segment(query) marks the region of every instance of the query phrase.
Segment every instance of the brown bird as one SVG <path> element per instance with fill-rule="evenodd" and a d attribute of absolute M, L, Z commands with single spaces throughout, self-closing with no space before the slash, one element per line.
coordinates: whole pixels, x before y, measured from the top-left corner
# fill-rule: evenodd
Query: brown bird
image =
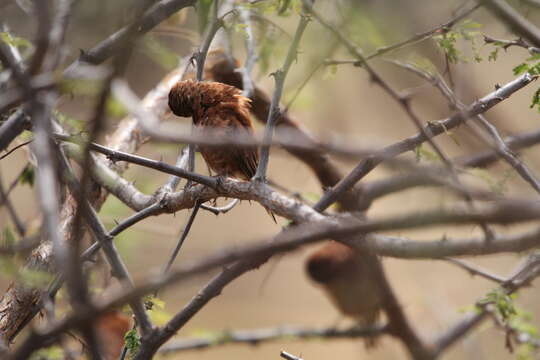
<path fill-rule="evenodd" d="M 129 317 L 117 311 L 113 311 L 103 314 L 96 322 L 96 330 L 101 342 L 103 356 L 105 360 L 114 360 L 119 358 L 124 346 L 124 337 L 131 327 Z"/>
<path fill-rule="evenodd" d="M 227 136 L 241 135 L 248 138 L 253 136 L 253 127 L 249 116 L 250 106 L 250 100 L 242 95 L 240 90 L 232 86 L 216 82 L 198 82 L 191 80 L 179 81 L 169 92 L 169 107 L 175 115 L 186 117 L 192 117 L 195 126 L 195 130 L 202 134 L 211 130 L 213 135 L 220 131 Z M 259 160 L 258 148 L 244 148 L 232 145 L 220 147 L 199 146 L 199 150 L 210 169 L 218 175 L 237 178 L 248 182 L 256 173 Z M 270 215 L 275 219 L 273 214 L 269 211 Z"/>
<path fill-rule="evenodd" d="M 335 241 L 329 241 L 309 257 L 306 263 L 306 270 L 311 279 L 320 285 L 325 291 L 331 300 L 341 313 L 354 319 L 360 326 L 370 326 L 375 324 L 382 308 L 382 302 L 378 290 L 378 286 L 370 271 L 370 256 L 364 256 L 355 249 Z M 374 344 L 374 338 L 369 338 L 366 343 L 368 346 Z"/>

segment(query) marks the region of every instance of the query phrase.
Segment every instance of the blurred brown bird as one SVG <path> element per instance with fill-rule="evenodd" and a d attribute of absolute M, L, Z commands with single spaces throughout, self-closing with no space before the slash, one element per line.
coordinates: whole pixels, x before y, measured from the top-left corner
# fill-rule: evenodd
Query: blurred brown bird
<path fill-rule="evenodd" d="M 359 252 L 341 243 L 334 241 L 329 241 L 309 257 L 306 263 L 306 270 L 310 278 L 320 285 L 325 291 L 331 300 L 341 313 L 354 319 L 361 326 L 371 326 L 375 324 L 382 308 L 382 301 L 378 289 L 378 285 L 372 275 L 369 261 L 374 258 L 370 256 L 364 256 Z M 366 340 L 366 345 L 374 345 L 374 337 Z"/>
<path fill-rule="evenodd" d="M 240 135 L 244 137 L 253 136 L 253 127 L 249 116 L 250 106 L 250 100 L 242 95 L 240 90 L 232 86 L 216 82 L 198 82 L 190 80 L 183 80 L 173 86 L 169 94 L 169 107 L 175 115 L 186 117 L 192 117 L 195 126 L 195 130 L 202 134 L 211 129 L 213 135 L 222 131 L 224 135 L 229 136 Z M 258 150 L 254 148 L 244 148 L 232 145 L 220 147 L 199 146 L 199 150 L 210 169 L 218 175 L 237 178 L 242 180 L 249 181 L 255 175 L 259 160 Z M 268 211 L 271 216 L 275 219 L 274 215 Z"/>

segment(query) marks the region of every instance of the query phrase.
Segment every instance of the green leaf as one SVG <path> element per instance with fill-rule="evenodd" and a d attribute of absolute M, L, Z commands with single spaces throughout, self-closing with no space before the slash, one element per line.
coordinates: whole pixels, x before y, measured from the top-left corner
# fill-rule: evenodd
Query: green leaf
<path fill-rule="evenodd" d="M 460 59 L 465 60 L 462 55 L 460 51 L 456 47 L 457 39 L 462 36 L 456 32 L 451 31 L 443 35 L 439 35 L 434 37 L 434 38 L 441 49 L 445 52 L 449 62 L 452 63 L 458 63 Z"/>
<path fill-rule="evenodd" d="M 59 346 L 52 346 L 50 347 L 45 349 L 41 349 L 32 354 L 32 356 L 28 359 L 33 360 L 61 360 L 65 358 L 63 349 Z"/>
<path fill-rule="evenodd" d="M 417 161 L 424 160 L 432 162 L 436 161 L 440 161 L 440 159 L 438 155 L 434 152 L 426 149 L 421 145 L 420 145 L 416 147 L 415 152 L 416 157 Z"/>
<path fill-rule="evenodd" d="M 31 164 L 27 164 L 25 168 L 23 170 L 20 176 L 19 181 L 21 184 L 27 184 L 31 187 L 33 187 L 35 179 L 35 172 L 34 168 Z"/>
<path fill-rule="evenodd" d="M 2 240 L 4 245 L 7 246 L 11 246 L 15 244 L 16 240 L 10 227 L 8 226 L 6 226 L 3 231 L 2 236 Z"/>
<path fill-rule="evenodd" d="M 241 23 L 236 23 L 238 24 L 234 24 L 233 28 L 235 32 L 236 32 L 240 34 L 244 37 L 247 37 L 248 34 L 246 30 L 247 26 L 247 24 Z"/>
<path fill-rule="evenodd" d="M 529 64 L 525 63 L 523 63 L 513 68 L 513 71 L 514 75 L 519 75 L 528 71 L 529 69 Z"/>
<path fill-rule="evenodd" d="M 536 349 L 535 349 L 534 345 L 528 343 L 524 343 L 519 345 L 516 352 L 516 359 L 519 360 L 534 360 L 535 358 L 534 354 Z"/>
<path fill-rule="evenodd" d="M 122 103 L 121 103 L 115 98 L 111 96 L 107 99 L 106 108 L 106 112 L 109 116 L 121 118 L 127 115 L 127 110 Z"/>
<path fill-rule="evenodd" d="M 21 48 L 29 48 L 32 46 L 31 42 L 24 38 L 20 37 L 12 36 L 10 33 L 6 32 L 0 32 L 0 39 L 7 44 L 14 47 Z"/>
<path fill-rule="evenodd" d="M 478 29 L 483 27 L 483 25 L 470 19 L 465 19 L 460 26 L 461 28 L 466 29 Z"/>
<path fill-rule="evenodd" d="M 321 194 L 313 192 L 304 192 L 306 193 L 302 193 L 302 197 L 303 197 L 308 200 L 314 202 L 314 203 L 320 200 L 321 196 Z"/>
<path fill-rule="evenodd" d="M 84 131 L 85 126 L 85 122 L 80 119 L 75 118 L 67 115 L 58 111 L 55 111 L 55 116 L 58 121 L 64 126 L 69 128 L 68 129 L 73 133 L 80 133 Z"/>
<path fill-rule="evenodd" d="M 526 59 L 527 61 L 531 62 L 535 61 L 540 60 L 540 54 L 536 54 Z"/>
<path fill-rule="evenodd" d="M 128 354 L 130 358 L 135 354 L 137 353 L 140 347 L 141 343 L 141 341 L 136 329 L 132 329 L 126 333 L 124 337 L 126 349 L 128 350 Z"/>
<path fill-rule="evenodd" d="M 488 57 L 488 61 L 495 61 L 497 60 L 499 48 L 494 48 L 496 49 L 491 52 L 490 53 Z"/>
<path fill-rule="evenodd" d="M 147 311 L 150 318 L 154 324 L 158 326 L 162 326 L 166 324 L 172 317 L 172 315 L 168 312 L 164 310 L 157 307 Z"/>
<path fill-rule="evenodd" d="M 501 318 L 505 321 L 509 320 L 510 317 L 517 314 L 517 312 L 512 299 L 504 290 L 498 288 L 491 291 L 482 299 L 478 303 L 482 305 L 493 304 Z"/>
<path fill-rule="evenodd" d="M 535 92 L 533 95 L 531 103 L 530 108 L 537 107 L 539 112 L 540 112 L 540 86 Z"/>
<path fill-rule="evenodd" d="M 256 11 L 264 15 L 272 14 L 278 12 L 278 11 L 280 7 L 280 0 L 272 0 L 270 1 L 259 1 L 251 3 L 245 2 L 241 3 L 241 6 L 243 6 L 254 11 Z"/>
<path fill-rule="evenodd" d="M 101 81 L 94 79 L 84 79 L 80 78 L 76 79 L 74 78 L 68 79 L 64 78 L 59 82 L 59 86 L 60 92 L 64 94 L 79 95 L 97 95 L 102 88 Z"/>

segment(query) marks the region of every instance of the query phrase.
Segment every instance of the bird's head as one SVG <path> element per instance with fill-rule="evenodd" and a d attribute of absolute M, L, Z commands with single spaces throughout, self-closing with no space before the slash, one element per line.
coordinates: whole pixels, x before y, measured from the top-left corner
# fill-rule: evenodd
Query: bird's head
<path fill-rule="evenodd" d="M 192 117 L 195 122 L 209 109 L 222 103 L 232 104 L 236 104 L 246 112 L 249 108 L 249 100 L 241 95 L 241 91 L 233 86 L 227 85 L 220 82 L 184 80 L 176 83 L 169 92 L 169 106 L 173 113 L 178 116 L 187 117 Z"/>
<path fill-rule="evenodd" d="M 169 93 L 168 105 L 173 113 L 178 116 L 185 117 L 190 117 L 193 115 L 194 101 L 198 94 L 197 83 L 191 80 L 186 80 L 177 82 L 171 89 Z"/>
<path fill-rule="evenodd" d="M 354 250 L 343 244 L 335 242 L 330 242 L 312 254 L 308 259 L 306 263 L 306 270 L 311 279 L 320 284 L 326 284 L 333 281 L 349 271 L 354 267 L 355 258 L 356 256 Z"/>

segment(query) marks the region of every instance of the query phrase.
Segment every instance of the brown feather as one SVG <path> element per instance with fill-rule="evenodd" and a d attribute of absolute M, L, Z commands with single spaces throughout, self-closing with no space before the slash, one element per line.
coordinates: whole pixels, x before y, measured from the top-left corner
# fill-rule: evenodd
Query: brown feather
<path fill-rule="evenodd" d="M 242 95 L 240 90 L 232 86 L 216 82 L 198 82 L 190 80 L 184 80 L 174 85 L 169 94 L 169 106 L 174 114 L 185 117 L 192 116 L 196 131 L 203 135 L 211 128 L 213 134 L 222 132 L 227 135 L 241 134 L 247 136 L 253 136 L 253 127 L 250 117 L 250 100 Z M 258 148 L 244 148 L 232 145 L 218 147 L 200 146 L 199 150 L 210 169 L 218 175 L 232 177 L 248 181 L 255 175 L 259 160 Z"/>
<path fill-rule="evenodd" d="M 324 289 L 330 299 L 342 314 L 352 318 L 362 326 L 369 326 L 375 324 L 382 308 L 382 299 L 378 290 L 378 285 L 371 274 L 370 265 L 362 253 L 343 244 L 333 241 L 329 241 L 309 257 L 306 263 L 307 274 Z M 367 339 L 366 345 L 374 345 L 374 339 Z"/>

